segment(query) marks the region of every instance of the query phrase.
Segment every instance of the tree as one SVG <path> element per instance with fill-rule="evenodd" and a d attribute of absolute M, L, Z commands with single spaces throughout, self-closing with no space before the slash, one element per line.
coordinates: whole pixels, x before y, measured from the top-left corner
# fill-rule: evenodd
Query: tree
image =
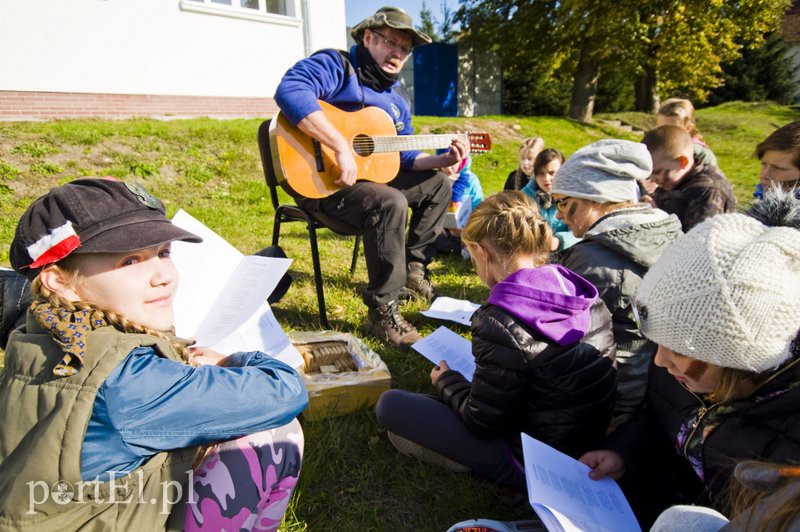
<path fill-rule="evenodd" d="M 569 82 L 564 92 L 564 62 L 569 62 L 573 52 L 570 47 L 557 46 L 539 37 L 543 35 L 555 35 L 556 23 L 554 16 L 557 4 L 557 0 L 527 1 L 487 0 L 462 0 L 455 17 L 461 28 L 459 42 L 478 50 L 490 52 L 499 59 L 504 77 L 503 106 L 508 112 L 522 114 L 564 114 L 567 108 Z"/>
<path fill-rule="evenodd" d="M 638 5 L 639 17 L 644 30 L 638 43 L 639 73 L 637 96 L 637 110 L 650 111 L 657 107 L 658 94 L 681 94 L 699 103 L 705 102 L 711 91 L 723 83 L 722 66 L 741 56 L 742 50 L 762 46 L 765 32 L 777 30 L 790 0 L 685 0 L 678 2 L 667 0 L 652 0 Z"/>
<path fill-rule="evenodd" d="M 442 17 L 442 21 L 439 26 L 442 42 L 449 43 L 455 43 L 457 31 L 455 17 L 455 13 L 448 5 L 447 1 L 443 0 L 441 4 Z"/>
<path fill-rule="evenodd" d="M 777 32 L 765 37 L 764 45 L 757 48 L 745 49 L 741 57 L 732 62 L 723 65 L 723 84 L 711 92 L 708 103 L 715 105 L 731 100 L 756 101 L 773 100 L 783 104 L 794 103 L 798 90 L 794 76 L 799 67 L 794 66 L 788 54 L 790 47 Z"/>
<path fill-rule="evenodd" d="M 529 75 L 530 83 L 541 83 L 535 76 L 547 75 L 559 77 L 567 71 L 573 80 L 568 116 L 585 122 L 591 119 L 599 81 L 604 75 L 616 78 L 626 76 L 635 87 L 637 107 L 650 111 L 657 107 L 659 95 L 681 92 L 699 102 L 705 101 L 711 89 L 722 83 L 721 64 L 739 57 L 742 47 L 759 46 L 764 33 L 777 27 L 790 0 L 647 0 L 618 0 L 612 4 L 598 0 L 462 0 L 457 19 L 470 35 L 499 54 L 504 69 L 518 79 L 527 65 L 535 64 Z M 488 40 L 501 35 L 503 47 Z M 481 30 L 469 32 L 473 27 Z"/>
<path fill-rule="evenodd" d="M 446 0 L 443 0 L 441 4 L 442 16 L 442 21 L 440 22 L 433 16 L 432 12 L 424 0 L 422 6 L 420 13 L 420 25 L 416 28 L 432 37 L 434 42 L 454 43 L 457 31 L 455 27 L 455 14 L 449 7 Z"/>
<path fill-rule="evenodd" d="M 420 13 L 420 24 L 415 28 L 431 37 L 434 42 L 441 40 L 436 30 L 436 22 L 431 11 L 424 0 L 423 1 Z"/>

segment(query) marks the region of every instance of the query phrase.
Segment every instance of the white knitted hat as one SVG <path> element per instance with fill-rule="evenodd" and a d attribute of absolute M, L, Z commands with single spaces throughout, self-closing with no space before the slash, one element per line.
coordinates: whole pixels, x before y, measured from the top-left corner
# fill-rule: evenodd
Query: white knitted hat
<path fill-rule="evenodd" d="M 627 140 L 605 139 L 593 143 L 578 150 L 561 166 L 554 179 L 551 194 L 580 198 L 602 203 L 609 202 L 637 201 L 640 197 L 638 181 L 646 180 L 652 173 L 652 159 L 645 145 Z"/>
<path fill-rule="evenodd" d="M 745 214 L 724 214 L 707 219 L 671 244 L 642 280 L 637 295 L 642 331 L 649 339 L 680 354 L 718 366 L 760 372 L 776 367 L 790 356 L 790 345 L 800 326 L 800 231 L 789 227 L 770 227 Z"/>

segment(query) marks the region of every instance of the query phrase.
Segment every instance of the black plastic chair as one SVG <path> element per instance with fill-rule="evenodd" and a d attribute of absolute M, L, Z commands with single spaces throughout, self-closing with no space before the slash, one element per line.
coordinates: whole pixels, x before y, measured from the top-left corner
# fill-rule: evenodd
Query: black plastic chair
<path fill-rule="evenodd" d="M 272 245 L 279 246 L 280 230 L 282 223 L 301 222 L 305 223 L 308 231 L 314 271 L 314 277 L 319 309 L 320 323 L 325 328 L 330 328 L 327 316 L 317 238 L 317 229 L 326 228 L 338 234 L 351 236 L 356 236 L 353 252 L 350 271 L 351 275 L 355 272 L 363 230 L 317 211 L 306 210 L 297 205 L 289 204 L 280 204 L 278 196 L 279 185 L 273 166 L 269 136 L 269 127 L 271 120 L 265 120 L 260 126 L 258 132 L 258 141 L 264 175 L 269 188 L 272 202 L 275 212 L 273 228 Z"/>

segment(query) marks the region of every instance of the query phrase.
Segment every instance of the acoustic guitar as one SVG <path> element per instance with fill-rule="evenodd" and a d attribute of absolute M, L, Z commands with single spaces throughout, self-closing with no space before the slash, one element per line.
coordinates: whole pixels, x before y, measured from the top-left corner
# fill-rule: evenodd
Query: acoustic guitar
<path fill-rule="evenodd" d="M 386 183 L 394 179 L 400 168 L 400 151 L 448 148 L 454 138 L 458 138 L 470 146 L 472 152 L 488 151 L 492 145 L 488 133 L 442 134 L 420 135 L 397 135 L 394 122 L 386 112 L 376 107 L 368 107 L 352 112 L 343 111 L 325 102 L 319 101 L 324 113 L 334 126 L 349 141 L 357 166 L 358 180 L 367 180 L 378 183 Z M 327 197 L 342 188 L 334 183 L 339 177 L 334 151 L 294 127 L 283 114 L 279 113 L 270 123 L 269 136 L 274 170 L 278 181 L 289 194 L 309 198 Z"/>

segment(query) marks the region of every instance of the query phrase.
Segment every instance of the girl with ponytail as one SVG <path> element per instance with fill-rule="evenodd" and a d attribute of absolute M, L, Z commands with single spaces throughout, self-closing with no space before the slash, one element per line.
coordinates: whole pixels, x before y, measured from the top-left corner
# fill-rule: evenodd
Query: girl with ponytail
<path fill-rule="evenodd" d="M 489 300 L 472 315 L 472 351 L 477 365 L 472 382 L 442 362 L 430 372 L 436 396 L 393 390 L 383 393 L 376 407 L 378 420 L 387 430 L 390 441 L 400 452 L 457 471 L 471 471 L 502 484 L 521 489 L 525 483 L 521 461 L 520 432 L 525 432 L 575 457 L 604 436 L 614 401 L 616 372 L 613 366 L 615 351 L 610 315 L 592 284 L 564 267 L 547 263 L 553 234 L 532 200 L 519 190 L 491 195 L 474 210 L 462 235 L 479 277 L 490 289 Z"/>

